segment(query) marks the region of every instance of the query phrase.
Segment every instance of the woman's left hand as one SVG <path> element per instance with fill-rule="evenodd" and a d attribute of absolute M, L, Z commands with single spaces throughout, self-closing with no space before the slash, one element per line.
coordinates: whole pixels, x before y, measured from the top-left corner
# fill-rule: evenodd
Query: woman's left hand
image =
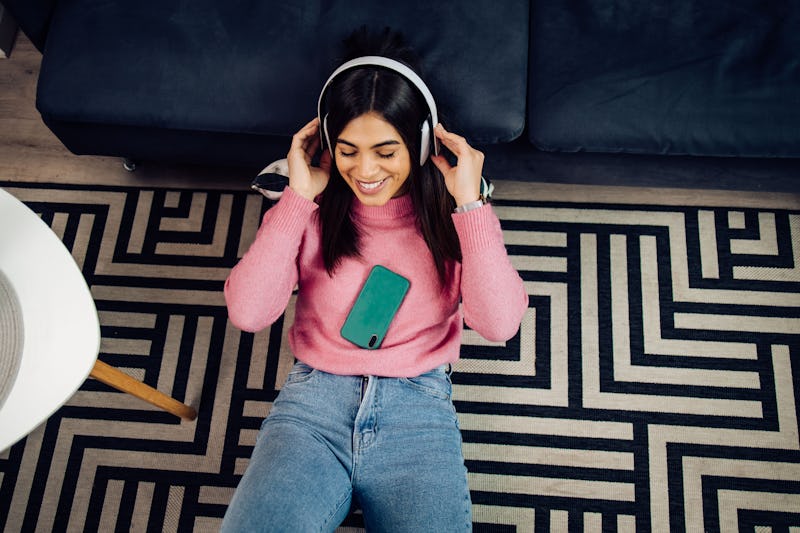
<path fill-rule="evenodd" d="M 452 167 L 444 156 L 431 156 L 432 163 L 443 173 L 446 186 L 450 194 L 454 197 L 457 206 L 461 206 L 479 199 L 484 154 L 470 146 L 464 138 L 449 132 L 439 123 L 434 129 L 434 134 L 441 142 L 447 148 L 457 157 L 457 165 Z"/>

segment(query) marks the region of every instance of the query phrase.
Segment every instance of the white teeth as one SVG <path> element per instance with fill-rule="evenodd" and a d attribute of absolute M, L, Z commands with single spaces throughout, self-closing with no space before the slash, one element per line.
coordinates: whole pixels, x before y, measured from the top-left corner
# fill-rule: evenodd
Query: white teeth
<path fill-rule="evenodd" d="M 382 184 L 384 180 L 379 181 L 371 183 L 359 182 L 359 183 L 362 187 L 363 188 L 367 190 L 372 190 L 377 188 Z"/>

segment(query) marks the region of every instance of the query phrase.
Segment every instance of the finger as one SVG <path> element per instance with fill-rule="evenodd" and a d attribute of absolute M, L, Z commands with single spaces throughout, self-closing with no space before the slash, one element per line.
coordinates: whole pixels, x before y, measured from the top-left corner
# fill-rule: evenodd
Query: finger
<path fill-rule="evenodd" d="M 319 123 L 319 118 L 315 117 L 304 126 L 301 130 L 301 131 L 309 129 L 315 129 L 318 127 Z"/>
<path fill-rule="evenodd" d="M 306 163 L 310 162 L 316 152 L 319 141 L 308 140 L 297 143 L 293 142 L 289 151 L 289 157 L 302 158 Z"/>
<path fill-rule="evenodd" d="M 319 118 L 315 118 L 307 124 L 305 128 L 308 137 L 313 137 L 317 139 L 320 137 L 318 136 L 319 130 Z"/>
<path fill-rule="evenodd" d="M 465 138 L 456 134 L 452 132 L 447 131 L 441 123 L 435 127 L 434 132 L 437 137 L 441 140 L 445 140 L 449 139 L 455 141 L 464 141 L 465 143 Z"/>
<path fill-rule="evenodd" d="M 293 135 L 293 141 L 296 139 L 302 142 L 317 134 L 319 123 L 319 118 L 314 118 Z"/>
<path fill-rule="evenodd" d="M 304 146 L 306 153 L 312 156 L 315 154 L 319 147 L 321 142 L 319 136 L 315 134 L 308 136 L 305 142 Z"/>
<path fill-rule="evenodd" d="M 306 145 L 307 141 L 307 136 L 303 134 L 303 130 L 302 130 L 293 135 L 290 147 L 290 152 L 294 151 L 298 151 L 305 152 Z"/>
<path fill-rule="evenodd" d="M 465 138 L 456 134 L 447 131 L 440 123 L 434 130 L 434 133 L 439 140 L 452 152 L 457 156 L 471 149 L 471 147 L 467 142 Z"/>
<path fill-rule="evenodd" d="M 439 155 L 437 156 L 431 156 L 431 160 L 433 163 L 442 174 L 445 174 L 453 168 L 444 156 Z"/>
<path fill-rule="evenodd" d="M 327 173 L 330 173 L 331 168 L 332 160 L 331 154 L 329 150 L 325 150 L 322 154 L 320 158 L 319 167 Z"/>

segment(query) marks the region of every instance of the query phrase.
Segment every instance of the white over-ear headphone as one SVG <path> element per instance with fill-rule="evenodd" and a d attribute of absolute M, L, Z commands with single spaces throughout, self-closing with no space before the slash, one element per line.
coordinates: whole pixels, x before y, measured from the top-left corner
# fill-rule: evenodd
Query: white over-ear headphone
<path fill-rule="evenodd" d="M 401 75 L 415 87 L 423 97 L 429 110 L 429 114 L 420 126 L 421 140 L 421 146 L 419 162 L 422 166 L 429 158 L 431 145 L 433 146 L 435 156 L 439 154 L 439 143 L 433 134 L 432 128 L 438 124 L 438 119 L 436 107 L 432 94 L 422 79 L 410 68 L 401 62 L 382 56 L 364 56 L 350 60 L 343 64 L 334 71 L 323 86 L 318 102 L 318 116 L 320 120 L 320 133 L 323 147 L 327 146 L 333 157 L 333 148 L 328 134 L 327 123 L 327 111 L 323 116 L 323 108 L 326 91 L 331 82 L 341 73 L 352 69 L 367 66 L 375 66 L 385 68 Z"/>

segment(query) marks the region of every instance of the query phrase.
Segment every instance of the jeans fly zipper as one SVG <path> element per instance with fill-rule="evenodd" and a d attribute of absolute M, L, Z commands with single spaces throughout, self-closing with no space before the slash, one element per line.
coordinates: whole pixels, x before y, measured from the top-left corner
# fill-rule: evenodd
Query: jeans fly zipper
<path fill-rule="evenodd" d="M 363 401 L 369 382 L 369 376 L 362 376 L 361 385 L 361 400 Z"/>

